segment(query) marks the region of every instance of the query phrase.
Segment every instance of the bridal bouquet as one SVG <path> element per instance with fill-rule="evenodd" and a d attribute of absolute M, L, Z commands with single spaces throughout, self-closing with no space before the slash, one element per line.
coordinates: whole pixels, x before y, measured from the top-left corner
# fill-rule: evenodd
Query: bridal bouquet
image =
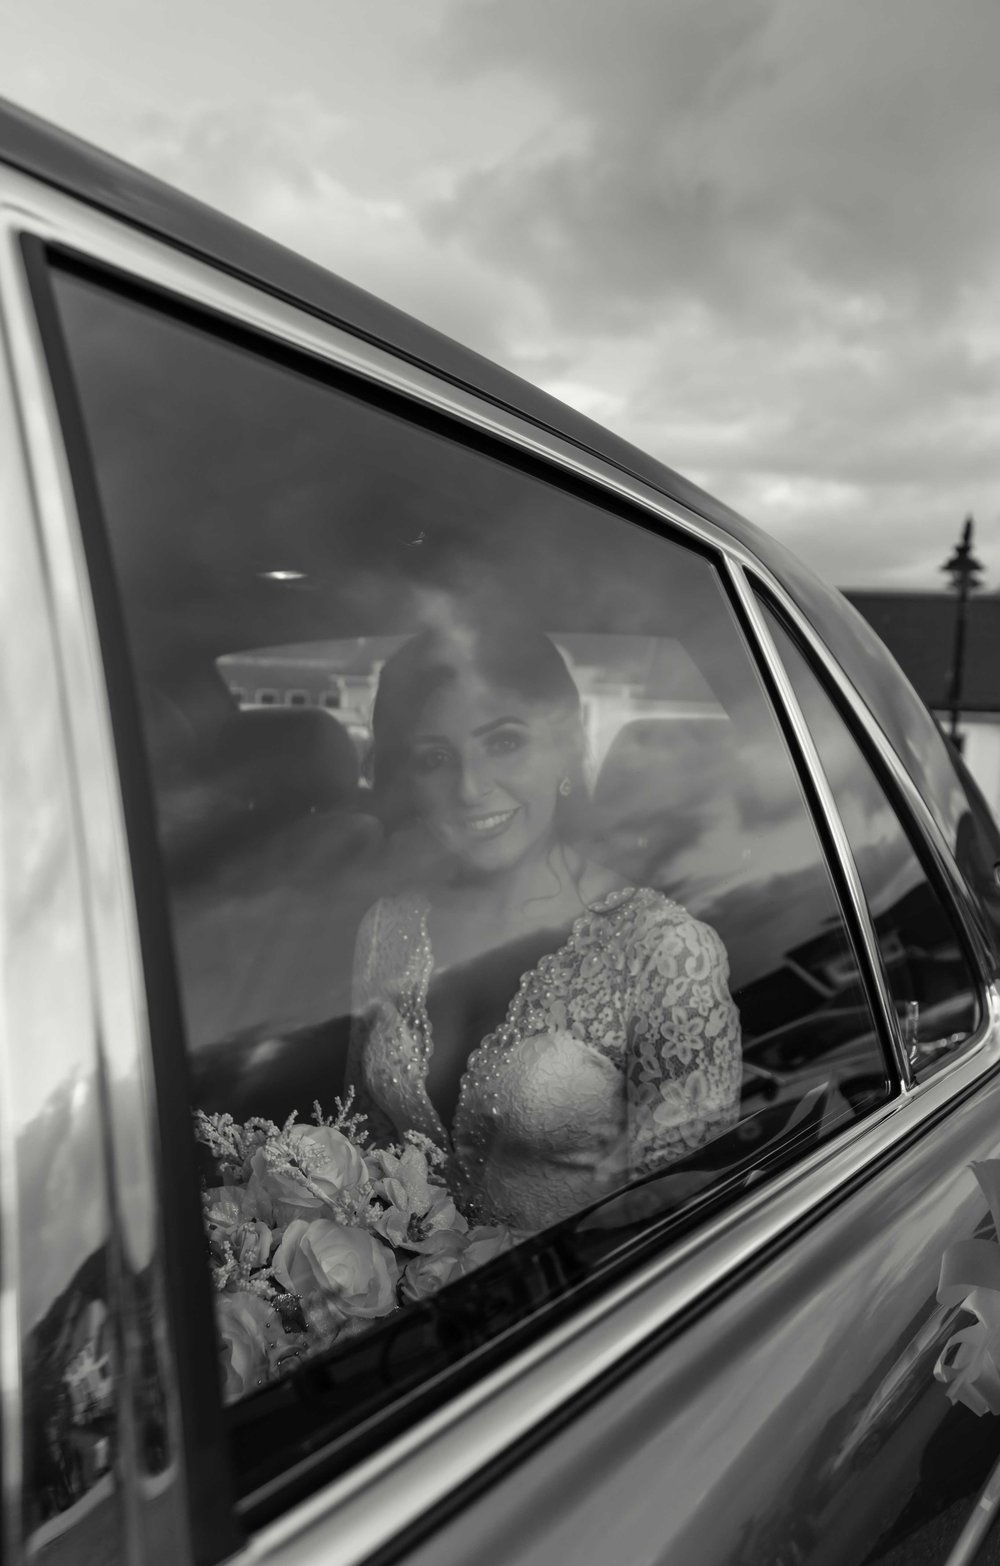
<path fill-rule="evenodd" d="M 369 1147 L 349 1098 L 327 1119 L 316 1104 L 313 1124 L 298 1124 L 293 1114 L 281 1127 L 261 1117 L 238 1124 L 230 1114 L 195 1112 L 195 1136 L 211 1153 L 221 1183 L 205 1187 L 202 1199 L 214 1281 L 224 1397 L 231 1402 L 274 1378 L 311 1353 L 357 1334 L 409 1301 L 417 1301 L 490 1260 L 514 1242 L 510 1232 L 501 1226 L 471 1228 L 456 1208 L 441 1175 L 444 1156 L 429 1138 L 409 1132 L 400 1147 Z"/>

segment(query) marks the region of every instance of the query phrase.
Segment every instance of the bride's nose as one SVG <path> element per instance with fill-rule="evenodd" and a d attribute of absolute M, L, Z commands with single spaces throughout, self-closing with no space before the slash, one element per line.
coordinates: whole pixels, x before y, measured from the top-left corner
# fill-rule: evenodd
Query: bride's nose
<path fill-rule="evenodd" d="M 462 804 L 469 806 L 474 805 L 485 799 L 492 791 L 494 784 L 488 763 L 484 758 L 468 758 L 463 763 L 460 770 L 458 781 L 459 798 Z"/>

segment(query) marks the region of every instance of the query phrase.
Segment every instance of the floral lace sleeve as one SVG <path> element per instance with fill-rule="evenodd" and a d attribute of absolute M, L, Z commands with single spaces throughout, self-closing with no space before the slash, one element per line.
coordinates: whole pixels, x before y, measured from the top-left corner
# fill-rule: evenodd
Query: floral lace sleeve
<path fill-rule="evenodd" d="M 729 965 L 725 947 L 715 930 L 672 905 L 648 910 L 629 944 L 625 1011 L 630 1175 L 635 1178 L 683 1156 L 720 1134 L 738 1120 L 742 1071 L 740 1019 L 728 988 Z"/>
<path fill-rule="evenodd" d="M 382 903 L 377 901 L 363 917 L 356 936 L 352 980 L 351 1031 L 344 1085 L 345 1091 L 354 1090 L 352 1113 L 362 1114 L 373 1145 L 384 1146 L 394 1143 L 399 1139 L 391 1119 L 377 1104 L 367 1085 L 364 1069 L 364 1057 L 377 1008 L 384 999 L 383 980 L 379 963 Z"/>

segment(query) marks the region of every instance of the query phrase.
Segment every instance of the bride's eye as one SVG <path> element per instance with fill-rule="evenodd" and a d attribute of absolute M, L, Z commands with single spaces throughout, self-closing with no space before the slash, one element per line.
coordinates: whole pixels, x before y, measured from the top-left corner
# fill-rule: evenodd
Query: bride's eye
<path fill-rule="evenodd" d="M 443 748 L 436 747 L 428 748 L 419 751 L 414 755 L 412 763 L 414 769 L 418 774 L 427 775 L 441 770 L 449 764 L 451 757 L 451 753 Z"/>
<path fill-rule="evenodd" d="M 486 744 L 487 753 L 491 755 L 504 755 L 520 749 L 528 742 L 528 736 L 523 730 L 511 728 L 496 731 L 487 737 Z"/>

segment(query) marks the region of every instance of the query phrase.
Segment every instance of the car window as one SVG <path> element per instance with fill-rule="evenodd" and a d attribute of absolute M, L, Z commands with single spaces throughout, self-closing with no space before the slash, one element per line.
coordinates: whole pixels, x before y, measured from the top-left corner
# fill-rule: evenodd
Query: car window
<path fill-rule="evenodd" d="M 885 973 L 904 1044 L 918 1073 L 925 1072 L 967 1041 L 979 1021 L 978 986 L 952 913 L 918 856 L 894 806 L 799 646 L 777 615 L 765 605 L 765 616 L 820 756 L 848 836 L 871 913 Z"/>
<path fill-rule="evenodd" d="M 771 540 L 768 547 L 782 559 L 783 580 L 877 720 L 928 807 L 951 850 L 981 914 L 994 972 L 1000 972 L 1000 827 L 962 759 L 873 628 L 845 597 L 806 569 L 793 554 Z"/>
<path fill-rule="evenodd" d="M 139 891 L 140 915 L 159 884 L 169 904 L 170 948 L 153 954 L 176 973 L 186 1037 L 158 1041 L 189 1075 L 204 1172 L 205 1245 L 238 1481 L 248 1495 L 318 1452 L 349 1453 L 352 1431 L 408 1416 L 537 1329 L 566 1301 L 883 1102 L 891 1088 L 848 928 L 792 758 L 712 554 L 411 405 L 308 360 L 62 263 L 51 277 L 71 372 L 82 446 L 71 440 L 92 571 L 107 548 L 124 642 L 105 615 L 107 658 L 128 656 L 133 694 L 114 716 L 120 736 L 134 712 L 142 726 L 162 877 Z"/>

